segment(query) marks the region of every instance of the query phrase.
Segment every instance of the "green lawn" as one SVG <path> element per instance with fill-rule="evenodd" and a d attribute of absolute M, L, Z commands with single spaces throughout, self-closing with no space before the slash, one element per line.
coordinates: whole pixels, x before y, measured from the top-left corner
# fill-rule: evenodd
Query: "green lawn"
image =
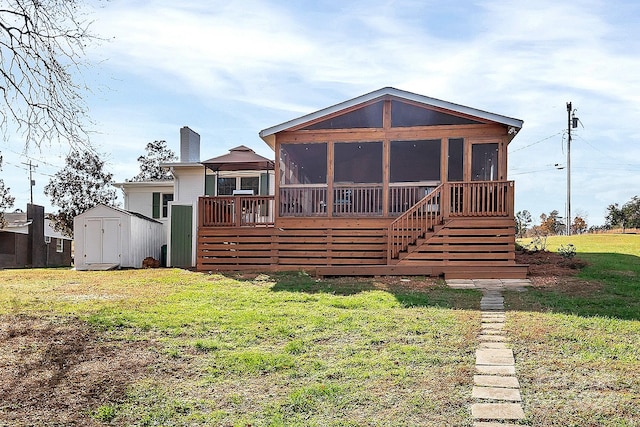
<path fill-rule="evenodd" d="M 125 426 L 473 426 L 470 414 L 471 392 L 480 319 L 480 292 L 448 289 L 440 282 L 422 278 L 400 279 L 316 279 L 300 273 L 249 276 L 209 275 L 173 269 L 82 272 L 55 270 L 0 270 L 0 426 L 54 425 Z M 573 278 L 558 278 L 555 282 L 523 292 L 506 292 L 507 333 L 515 354 L 526 416 L 523 426 L 640 426 L 640 236 L 572 236 L 569 240 L 549 239 L 551 249 L 571 242 L 589 265 Z"/>
<path fill-rule="evenodd" d="M 297 273 L 244 279 L 174 270 L 95 272 L 27 270 L 0 272 L 0 308 L 3 318 L 3 336 L 10 343 L 0 351 L 0 360 L 4 361 L 3 388 L 50 387 L 49 393 L 66 394 L 76 404 L 49 410 L 19 394 L 0 405 L 0 419 L 11 425 L 31 425 L 43 417 L 61 422 L 76 417 L 79 424 L 112 425 L 348 426 L 365 425 L 471 425 L 469 408 L 474 359 L 474 340 L 479 328 L 479 292 L 453 291 L 429 281 L 415 279 L 411 282 L 379 283 L 374 280 L 319 280 Z M 31 349 L 27 362 L 36 369 L 24 377 L 11 378 L 27 344 Z M 97 399 L 72 389 L 75 382 L 97 390 Z M 47 356 L 51 351 L 69 356 L 71 366 L 64 366 Z M 96 348 L 81 348 L 63 339 L 66 334 L 78 341 L 91 341 Z M 50 343 L 25 342 L 28 328 L 41 340 L 50 336 Z M 89 382 L 82 372 L 95 376 L 113 376 L 107 381 Z M 407 289 L 407 285 L 420 285 L 420 290 Z M 48 382 L 50 377 L 58 377 L 56 385 Z M 111 392 L 108 382 L 120 392 Z"/>
<path fill-rule="evenodd" d="M 550 426 L 640 426 L 640 235 L 582 235 L 578 236 L 555 236 L 548 239 L 548 249 L 556 250 L 563 245 L 574 244 L 578 257 L 589 263 L 575 278 L 560 278 L 551 286 L 534 289 L 524 293 L 507 293 L 504 300 L 509 310 L 507 326 L 509 336 L 512 340 L 527 418 L 531 425 Z"/>

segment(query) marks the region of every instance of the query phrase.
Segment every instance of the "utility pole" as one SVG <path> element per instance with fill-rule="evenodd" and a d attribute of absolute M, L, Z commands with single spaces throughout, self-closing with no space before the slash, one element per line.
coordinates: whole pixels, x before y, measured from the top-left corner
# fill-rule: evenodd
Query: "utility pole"
<path fill-rule="evenodd" d="M 567 114 L 568 120 L 567 131 L 568 135 L 567 146 L 567 190 L 566 213 L 566 234 L 571 236 L 571 221 L 572 223 L 571 214 L 571 163 L 570 150 L 572 137 L 571 134 L 571 129 L 577 127 L 578 119 L 575 115 L 575 111 L 572 107 L 572 103 L 567 101 Z"/>
<path fill-rule="evenodd" d="M 28 163 L 23 162 L 21 163 L 29 167 L 29 171 L 30 191 L 30 203 L 33 204 L 33 188 L 35 185 L 35 181 L 34 181 L 32 176 L 33 172 L 38 165 L 33 165 L 30 159 Z"/>

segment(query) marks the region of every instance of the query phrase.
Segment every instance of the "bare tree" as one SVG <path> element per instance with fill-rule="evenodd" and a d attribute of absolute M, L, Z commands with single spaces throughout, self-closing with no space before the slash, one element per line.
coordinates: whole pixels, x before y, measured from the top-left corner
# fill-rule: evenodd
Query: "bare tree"
<path fill-rule="evenodd" d="M 13 207 L 14 202 L 15 198 L 9 194 L 10 188 L 6 187 L 3 180 L 0 178 L 0 229 L 4 227 L 6 223 L 4 216 L 4 210 Z M 2 169 L 2 165 L 3 159 L 2 155 L 0 155 L 0 172 Z"/>
<path fill-rule="evenodd" d="M 1 0 L 0 5 L 0 91 L 4 105 L 0 110 L 0 128 L 6 134 L 11 124 L 24 134 L 26 148 L 33 144 L 39 148 L 44 141 L 63 141 L 74 147 L 85 144 L 87 137 L 86 127 L 87 108 L 82 96 L 87 88 L 77 80 L 84 65 L 82 59 L 86 45 L 97 38 L 87 31 L 89 25 L 82 10 L 83 0 Z"/>

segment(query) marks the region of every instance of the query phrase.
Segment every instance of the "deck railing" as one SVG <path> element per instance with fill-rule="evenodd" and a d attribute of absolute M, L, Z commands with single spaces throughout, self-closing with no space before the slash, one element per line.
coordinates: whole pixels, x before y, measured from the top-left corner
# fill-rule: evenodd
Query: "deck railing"
<path fill-rule="evenodd" d="M 258 226 L 272 226 L 275 221 L 275 213 L 274 196 L 246 196 L 232 196 L 204 197 L 199 197 L 199 225 L 202 227 L 227 227 Z"/>
<path fill-rule="evenodd" d="M 348 185 L 350 186 L 341 185 L 333 187 L 333 216 L 367 216 L 382 215 L 382 185 Z"/>
<path fill-rule="evenodd" d="M 449 198 L 449 209 L 445 216 L 480 216 L 484 217 L 493 216 L 512 216 L 514 199 L 513 195 L 514 185 L 513 181 L 477 181 L 471 182 L 448 183 L 444 184 Z"/>
<path fill-rule="evenodd" d="M 410 208 L 403 214 L 394 220 L 388 227 L 388 258 L 393 259 L 397 258 L 400 252 L 406 250 L 410 244 L 416 243 L 417 239 L 424 236 L 426 232 L 433 229 L 435 225 L 440 223 L 441 217 L 441 205 L 443 190 L 442 185 L 435 189 Z"/>
<path fill-rule="evenodd" d="M 445 183 L 441 185 L 393 221 L 388 228 L 388 262 L 399 257 L 400 252 L 407 250 L 409 246 L 416 243 L 418 239 L 422 238 L 445 218 L 452 217 L 509 217 L 514 215 L 514 181 L 479 181 L 473 182 Z"/>
<path fill-rule="evenodd" d="M 325 217 L 330 216 L 341 217 L 384 216 L 383 201 L 383 187 L 379 185 L 367 185 L 352 184 L 333 186 L 330 208 L 327 187 L 322 185 L 312 185 L 301 187 L 285 187 L 279 189 L 279 204 L 276 208 L 274 196 L 233 196 L 201 197 L 199 203 L 199 222 L 202 227 L 220 227 L 274 225 L 276 213 L 281 217 Z M 445 183 L 436 188 L 416 185 L 396 185 L 389 187 L 386 210 L 391 217 L 399 216 L 395 221 L 405 221 L 404 217 L 414 215 L 413 219 L 407 221 L 426 221 L 437 211 L 442 218 L 453 217 L 478 217 L 513 216 L 514 185 L 513 181 L 490 181 L 486 182 L 469 182 Z M 421 216 L 423 212 L 428 212 L 427 216 Z M 409 237 L 402 235 L 399 240 Z M 426 208 L 424 203 L 431 203 Z"/>

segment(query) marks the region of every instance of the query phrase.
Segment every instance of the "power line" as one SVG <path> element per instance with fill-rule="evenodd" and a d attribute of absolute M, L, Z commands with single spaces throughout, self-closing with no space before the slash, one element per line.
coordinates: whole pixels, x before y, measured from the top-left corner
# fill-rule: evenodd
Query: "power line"
<path fill-rule="evenodd" d="M 563 133 L 565 131 L 564 130 L 555 134 L 542 139 L 535 142 L 527 145 L 523 147 L 511 151 L 511 154 L 515 152 L 520 151 L 535 145 L 543 142 L 547 140 L 555 137 Z"/>

